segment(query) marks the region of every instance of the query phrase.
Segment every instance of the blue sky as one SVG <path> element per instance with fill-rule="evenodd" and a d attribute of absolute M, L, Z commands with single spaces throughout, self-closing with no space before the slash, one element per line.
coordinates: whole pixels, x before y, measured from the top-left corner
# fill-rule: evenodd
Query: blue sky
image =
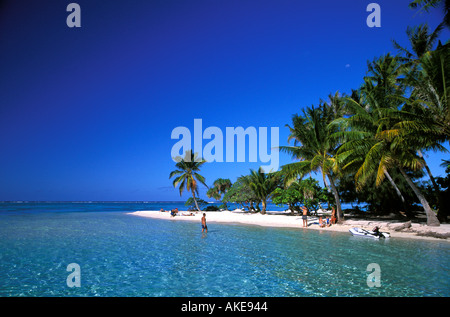
<path fill-rule="evenodd" d="M 292 115 L 338 91 L 345 93 L 358 88 L 367 69 L 367 61 L 393 50 L 391 39 L 407 46 L 406 28 L 426 22 L 434 29 L 443 18 L 440 9 L 424 15 L 408 8 L 409 0 L 377 1 L 381 8 L 381 28 L 369 28 L 366 24 L 368 1 L 357 0 L 329 1 L 246 0 L 76 1 L 81 7 L 81 28 L 69 28 L 66 24 L 68 1 L 57 0 L 23 1 L 3 1 L 0 5 L 0 179 L 0 200 L 180 200 L 179 194 L 168 177 L 174 166 L 170 153 L 176 141 L 170 138 L 173 129 L 181 125 L 193 129 L 194 118 L 202 119 L 204 128 L 216 125 L 225 132 L 225 127 L 280 127 L 280 145 L 287 144 L 288 129 L 284 125 L 290 123 Z M 201 170 L 209 185 L 218 177 L 235 179 L 260 165 L 256 163 L 209 163 Z M 440 159 L 449 155 L 429 153 L 428 163 L 436 176 L 441 175 Z M 292 162 L 288 156 L 281 154 L 280 164 Z M 450 36 L 447 28 L 441 35 L 443 42 Z M 203 188 L 200 195 L 206 199 Z M 190 196 L 185 193 L 181 201 Z"/>

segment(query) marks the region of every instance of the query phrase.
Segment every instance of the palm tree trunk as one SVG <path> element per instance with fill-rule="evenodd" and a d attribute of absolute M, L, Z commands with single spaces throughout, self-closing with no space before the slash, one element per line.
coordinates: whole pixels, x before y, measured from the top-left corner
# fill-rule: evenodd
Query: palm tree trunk
<path fill-rule="evenodd" d="M 319 167 L 319 169 L 322 174 L 325 187 L 329 193 L 331 192 L 330 187 L 330 186 L 327 181 L 326 178 L 325 172 L 324 174 L 321 167 Z"/>
<path fill-rule="evenodd" d="M 193 188 L 192 191 L 192 193 L 194 202 L 198 211 L 201 211 L 199 207 L 195 196 L 195 192 Z"/>
<path fill-rule="evenodd" d="M 259 204 L 261 203 L 261 200 L 258 200 L 254 203 L 256 203 L 256 211 L 259 212 L 261 211 Z"/>
<path fill-rule="evenodd" d="M 403 196 L 393 180 L 390 175 L 387 171 L 388 170 L 384 169 L 384 173 L 387 178 L 391 184 L 394 188 L 397 194 L 401 200 L 404 206 L 405 203 L 405 200 Z"/>
<path fill-rule="evenodd" d="M 425 168 L 428 174 L 433 186 L 437 204 L 439 210 L 438 211 L 437 218 L 441 220 L 445 219 L 444 213 L 445 214 L 440 202 L 441 198 L 441 195 L 439 187 L 436 182 L 435 179 L 432 174 L 430 169 L 425 160 L 420 150 L 418 150 L 418 156 L 423 159 L 424 165 Z"/>
<path fill-rule="evenodd" d="M 262 200 L 262 204 L 263 208 L 261 211 L 261 214 L 264 214 L 262 215 L 266 214 L 266 207 L 267 203 L 266 200 Z"/>
<path fill-rule="evenodd" d="M 407 175 L 401 166 L 399 169 L 401 173 L 418 198 L 424 209 L 427 217 L 427 225 L 430 226 L 440 226 L 440 223 L 436 216 L 434 212 L 430 207 L 426 199 L 412 181 Z"/>
<path fill-rule="evenodd" d="M 430 169 L 425 160 L 420 150 L 418 150 L 418 155 L 422 160 L 423 158 L 424 166 L 425 168 L 433 185 L 434 189 L 436 192 L 437 195 L 439 192 L 439 188 L 435 180 L 435 179 L 432 174 Z"/>
<path fill-rule="evenodd" d="M 384 173 L 386 177 L 394 188 L 402 203 L 403 209 L 404 214 L 400 213 L 400 215 L 404 216 L 405 215 L 408 217 L 412 218 L 413 216 L 413 215 L 409 209 L 408 210 L 406 202 L 401 192 L 395 183 L 386 169 L 385 168 Z"/>
<path fill-rule="evenodd" d="M 404 209 L 403 211 L 407 217 L 413 218 L 413 214 L 408 210 L 406 202 L 401 192 L 395 183 L 386 169 L 385 168 L 384 173 L 386 177 L 394 188 L 402 203 L 403 209 Z M 403 216 L 403 215 L 401 212 L 400 214 Z"/>
<path fill-rule="evenodd" d="M 344 219 L 344 217 L 342 212 L 339 194 L 334 183 L 334 181 L 331 175 L 329 174 L 327 174 L 328 178 L 329 178 L 332 191 L 335 198 L 336 203 L 337 217 L 337 221 L 338 223 L 342 223 Z"/>

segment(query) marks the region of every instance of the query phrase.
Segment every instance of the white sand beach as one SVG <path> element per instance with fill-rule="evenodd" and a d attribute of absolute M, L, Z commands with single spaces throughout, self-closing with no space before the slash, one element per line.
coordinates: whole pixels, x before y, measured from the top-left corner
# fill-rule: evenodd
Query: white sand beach
<path fill-rule="evenodd" d="M 203 213 L 206 213 L 207 223 L 236 223 L 240 224 L 273 227 L 296 228 L 302 230 L 318 230 L 349 233 L 349 229 L 353 227 L 357 227 L 370 230 L 375 226 L 379 226 L 380 231 L 389 232 L 392 238 L 406 238 L 423 239 L 450 242 L 450 224 L 442 224 L 438 227 L 429 227 L 424 224 L 414 223 L 409 224 L 407 221 L 389 220 L 345 220 L 343 224 L 335 224 L 329 227 L 319 228 L 319 219 L 315 216 L 308 216 L 308 227 L 304 229 L 301 215 L 277 211 L 267 211 L 267 215 L 239 211 L 203 212 L 192 213 L 185 211 L 180 211 L 177 216 L 171 217 L 170 212 L 152 211 L 137 211 L 129 214 L 136 216 L 147 217 L 172 221 L 194 221 L 200 224 Z"/>

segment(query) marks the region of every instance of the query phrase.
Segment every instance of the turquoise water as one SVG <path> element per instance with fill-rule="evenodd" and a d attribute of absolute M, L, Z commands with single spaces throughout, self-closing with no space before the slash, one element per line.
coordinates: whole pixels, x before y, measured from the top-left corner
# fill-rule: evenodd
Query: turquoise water
<path fill-rule="evenodd" d="M 199 223 L 168 221 L 129 216 L 125 212 L 146 209 L 143 203 L 75 204 L 31 204 L 0 204 L 0 296 L 240 296 L 244 297 L 265 296 L 450 296 L 450 272 L 448 268 L 450 257 L 450 242 L 395 239 L 377 241 L 355 237 L 349 234 L 297 229 L 266 228 L 254 226 L 210 224 L 208 234 L 202 234 Z M 368 287 L 366 266 L 376 262 L 380 267 L 380 287 Z M 66 281 L 69 274 L 67 267 L 71 262 L 80 265 L 80 287 L 68 287 Z"/>

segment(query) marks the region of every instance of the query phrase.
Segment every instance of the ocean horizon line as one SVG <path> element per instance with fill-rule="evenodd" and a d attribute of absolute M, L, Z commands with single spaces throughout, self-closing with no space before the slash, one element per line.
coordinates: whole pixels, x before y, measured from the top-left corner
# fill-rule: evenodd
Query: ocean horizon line
<path fill-rule="evenodd" d="M 148 200 L 132 200 L 130 201 L 126 200 L 120 201 L 122 200 L 107 201 L 109 200 L 82 200 L 78 201 L 64 200 L 0 200 L 0 204 L 28 204 L 32 203 L 41 204 L 100 204 L 133 204 L 131 203 L 140 204 L 180 204 L 185 205 L 186 201 L 184 200 L 154 200 L 156 201 Z M 342 204 L 346 206 L 344 209 L 352 209 L 356 206 L 364 206 L 364 203 L 354 202 L 343 202 Z M 283 206 L 279 206 L 272 201 L 268 201 L 267 203 L 274 206 L 278 209 L 279 208 L 283 208 Z M 223 201 L 208 201 L 207 204 L 223 204 Z M 325 203 L 320 208 L 326 208 L 327 204 Z M 234 203 L 230 205 L 240 205 Z"/>

